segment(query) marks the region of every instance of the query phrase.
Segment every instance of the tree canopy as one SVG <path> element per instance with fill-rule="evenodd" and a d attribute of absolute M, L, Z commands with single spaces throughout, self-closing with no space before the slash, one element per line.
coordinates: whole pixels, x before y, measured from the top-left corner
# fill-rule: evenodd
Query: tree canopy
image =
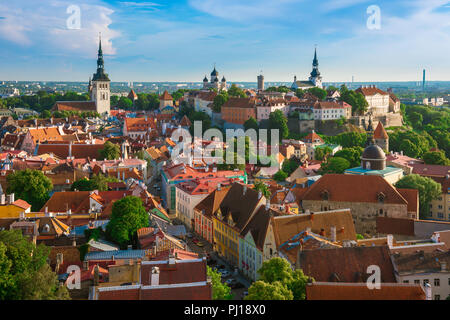
<path fill-rule="evenodd" d="M 71 189 L 72 191 L 76 190 L 81 191 L 91 191 L 95 190 L 102 191 L 107 191 L 108 189 L 108 183 L 111 182 L 116 182 L 120 181 L 117 178 L 109 176 L 106 176 L 100 173 L 97 175 L 93 175 L 92 179 L 83 178 L 76 181 L 71 185 Z"/>
<path fill-rule="evenodd" d="M 442 189 L 441 185 L 430 178 L 421 176 L 416 174 L 411 174 L 404 177 L 398 181 L 395 185 L 396 188 L 414 189 L 418 190 L 419 196 L 420 214 L 422 218 L 426 217 L 429 211 L 429 203 L 433 200 L 437 199 L 442 193 Z"/>
<path fill-rule="evenodd" d="M 321 174 L 332 173 L 340 174 L 344 173 L 345 170 L 350 168 L 350 162 L 344 158 L 338 157 L 333 157 L 327 160 L 327 162 L 322 162 L 320 170 Z"/>
<path fill-rule="evenodd" d="M 37 246 L 23 236 L 21 230 L 5 230 L 0 232 L 0 300 L 66 300 L 70 299 L 67 288 L 59 285 L 57 276 L 46 262 L 51 249 L 42 244 Z"/>
<path fill-rule="evenodd" d="M 360 160 L 363 150 L 363 148 L 359 147 L 352 147 L 350 148 L 344 148 L 335 153 L 334 157 L 338 157 L 346 159 L 350 163 L 350 167 L 356 167 L 360 166 L 361 160 Z"/>
<path fill-rule="evenodd" d="M 109 141 L 106 141 L 104 144 L 104 148 L 100 150 L 99 151 L 100 155 L 102 160 L 112 160 L 117 159 L 119 158 L 121 154 L 119 145 L 113 143 Z"/>
<path fill-rule="evenodd" d="M 306 286 L 309 281 L 313 281 L 313 279 L 306 276 L 301 269 L 293 271 L 289 262 L 282 258 L 276 257 L 264 262 L 258 272 L 260 276 L 259 281 L 252 284 L 248 291 L 249 293 L 247 300 L 254 300 L 258 299 L 263 300 L 293 300 L 304 300 L 306 297 Z"/>
<path fill-rule="evenodd" d="M 53 188 L 51 180 L 42 173 L 44 172 L 37 170 L 26 169 L 13 172 L 6 177 L 8 185 L 7 192 L 15 194 L 16 199 L 21 199 L 26 201 L 32 205 L 31 211 L 39 211 L 49 198 L 50 198 L 49 193 Z"/>
<path fill-rule="evenodd" d="M 279 130 L 279 136 L 280 140 L 288 137 L 289 133 L 289 130 L 287 124 L 287 119 L 284 115 L 281 110 L 274 110 L 276 111 L 270 113 L 269 118 L 269 126 L 271 130 Z"/>
<path fill-rule="evenodd" d="M 106 228 L 107 234 L 111 239 L 122 247 L 126 247 L 126 245 L 130 244 L 135 237 L 137 230 L 144 227 L 148 227 L 149 223 L 149 217 L 140 198 L 133 196 L 128 196 L 117 201 L 113 205 L 110 220 Z"/>
<path fill-rule="evenodd" d="M 254 185 L 254 189 L 258 191 L 261 191 L 263 196 L 267 198 L 269 198 L 271 195 L 271 193 L 267 185 L 266 185 L 262 182 L 255 182 Z"/>
<path fill-rule="evenodd" d="M 227 285 L 226 284 L 221 282 L 221 274 L 207 266 L 207 276 L 211 278 L 212 288 L 212 299 L 215 300 L 230 300 L 233 298 L 233 294 L 231 292 L 231 288 Z"/>

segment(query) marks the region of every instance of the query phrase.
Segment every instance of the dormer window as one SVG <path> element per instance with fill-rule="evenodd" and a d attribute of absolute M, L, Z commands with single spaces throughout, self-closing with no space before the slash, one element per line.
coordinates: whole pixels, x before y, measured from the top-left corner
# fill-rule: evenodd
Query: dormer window
<path fill-rule="evenodd" d="M 48 224 L 45 224 L 42 230 L 43 233 L 49 233 L 50 232 L 50 228 Z"/>
<path fill-rule="evenodd" d="M 386 198 L 386 196 L 383 192 L 379 192 L 377 195 L 377 199 L 379 203 L 384 203 L 384 202 Z"/>
<path fill-rule="evenodd" d="M 324 190 L 321 192 L 321 196 L 322 200 L 329 200 L 329 192 L 328 190 Z"/>

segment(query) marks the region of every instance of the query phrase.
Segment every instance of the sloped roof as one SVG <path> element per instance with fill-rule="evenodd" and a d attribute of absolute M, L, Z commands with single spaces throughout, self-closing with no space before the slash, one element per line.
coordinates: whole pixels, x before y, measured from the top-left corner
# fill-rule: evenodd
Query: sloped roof
<path fill-rule="evenodd" d="M 389 247 L 385 246 L 372 246 L 368 247 L 347 247 L 328 249 L 323 249 L 305 250 L 300 252 L 300 267 L 306 275 L 313 277 L 315 281 L 326 282 L 365 282 L 367 275 L 367 267 L 371 265 L 377 265 L 381 269 L 381 283 L 395 283 L 396 280 L 394 267 L 390 257 Z"/>
<path fill-rule="evenodd" d="M 374 136 L 373 134 L 374 139 L 388 139 L 388 135 L 381 121 L 379 121 L 377 126 L 374 132 Z"/>
<path fill-rule="evenodd" d="M 378 198 L 377 196 L 381 191 L 385 196 L 384 202 L 391 204 L 403 204 L 407 205 L 408 201 L 401 195 L 399 191 L 388 182 L 382 176 L 362 175 L 330 174 L 326 174 L 313 184 L 303 196 L 303 200 L 323 200 L 322 195 L 324 191 L 328 192 L 328 201 L 355 202 L 363 202 L 378 203 Z"/>
<path fill-rule="evenodd" d="M 169 94 L 167 90 L 165 90 L 163 94 L 160 98 L 160 100 L 168 101 L 169 100 L 173 100 L 173 97 Z"/>
<path fill-rule="evenodd" d="M 217 190 L 217 189 L 213 192 L 211 193 L 194 208 L 200 212 L 204 211 L 204 215 L 207 217 L 211 218 L 211 215 L 215 212 L 216 212 L 220 205 L 222 201 L 228 192 L 230 188 L 221 188 L 221 190 Z"/>
<path fill-rule="evenodd" d="M 370 87 L 362 87 L 355 90 L 355 92 L 360 92 L 365 96 L 372 96 L 376 94 L 384 95 L 388 95 L 390 94 L 376 87 L 372 86 Z"/>
<path fill-rule="evenodd" d="M 365 283 L 346 283 L 324 282 L 313 282 L 306 285 L 306 299 L 309 300 L 426 300 L 426 295 L 422 287 L 418 284 L 382 283 L 379 289 L 373 290 L 369 289 Z"/>
<path fill-rule="evenodd" d="M 95 102 L 93 101 L 63 101 L 61 102 L 56 102 L 53 108 L 53 110 L 58 111 L 82 111 L 80 112 L 89 111 L 97 111 Z"/>

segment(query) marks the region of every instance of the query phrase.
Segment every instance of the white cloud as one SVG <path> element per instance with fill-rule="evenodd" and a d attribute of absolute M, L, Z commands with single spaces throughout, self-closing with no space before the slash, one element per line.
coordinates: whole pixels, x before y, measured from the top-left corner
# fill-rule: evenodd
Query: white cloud
<path fill-rule="evenodd" d="M 246 21 L 259 18 L 280 17 L 284 14 L 294 14 L 293 12 L 289 12 L 289 4 L 303 2 L 303 0 L 248 0 L 244 1 L 240 0 L 189 0 L 189 4 L 196 9 L 214 16 L 235 21 Z"/>
<path fill-rule="evenodd" d="M 95 49 L 98 44 L 98 33 L 102 32 L 102 44 L 105 54 L 115 54 L 116 50 L 112 44 L 112 39 L 118 37 L 120 33 L 110 28 L 112 21 L 110 17 L 114 11 L 105 6 L 100 2 L 90 1 L 90 4 L 77 3 L 69 0 L 47 1 L 21 0 L 20 1 L 0 4 L 0 11 L 5 19 L 0 20 L 0 38 L 19 45 L 32 48 L 37 52 L 45 52 L 56 55 L 75 54 L 87 57 L 95 56 Z M 72 15 L 65 11 L 69 6 L 74 4 L 80 7 L 81 28 L 77 30 L 67 28 L 67 19 Z"/>

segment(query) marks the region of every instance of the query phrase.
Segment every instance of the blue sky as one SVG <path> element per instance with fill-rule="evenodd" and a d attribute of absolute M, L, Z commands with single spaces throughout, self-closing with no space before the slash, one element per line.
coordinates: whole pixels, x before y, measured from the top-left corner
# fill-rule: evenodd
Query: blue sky
<path fill-rule="evenodd" d="M 86 81 L 95 70 L 98 33 L 102 33 L 106 69 L 113 81 L 201 81 L 205 75 L 210 73 L 215 62 L 219 72 L 230 81 L 256 81 L 256 76 L 262 69 L 266 81 L 292 81 L 295 74 L 300 79 L 306 79 L 311 69 L 314 46 L 317 45 L 321 72 L 325 82 L 350 81 L 353 75 L 356 81 L 415 81 L 421 79 L 421 70 L 426 67 L 429 80 L 450 80 L 450 1 L 446 0 L 185 0 L 124 1 L 112 0 L 22 0 L 10 1 L 0 0 L 0 80 L 35 80 Z M 369 15 L 366 9 L 371 5 L 378 5 L 381 13 L 381 29 L 369 30 L 366 24 Z M 80 6 L 80 30 L 67 29 L 66 22 L 70 15 L 66 11 L 70 5 Z"/>

